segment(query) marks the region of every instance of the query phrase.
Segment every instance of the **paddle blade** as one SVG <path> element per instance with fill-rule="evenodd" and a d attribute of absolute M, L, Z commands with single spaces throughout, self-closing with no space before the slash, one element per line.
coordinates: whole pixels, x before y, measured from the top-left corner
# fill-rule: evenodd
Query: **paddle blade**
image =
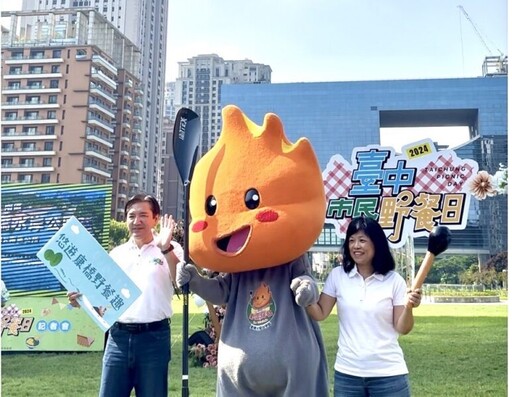
<path fill-rule="evenodd" d="M 173 134 L 173 151 L 178 170 L 183 183 L 191 180 L 194 166 L 198 157 L 200 136 L 201 128 L 199 116 L 193 111 L 187 108 L 181 108 L 176 115 Z"/>

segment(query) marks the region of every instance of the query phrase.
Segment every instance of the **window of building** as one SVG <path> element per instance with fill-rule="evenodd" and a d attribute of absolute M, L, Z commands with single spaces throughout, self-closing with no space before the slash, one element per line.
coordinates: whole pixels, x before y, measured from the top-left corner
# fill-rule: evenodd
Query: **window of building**
<path fill-rule="evenodd" d="M 43 67 L 39 65 L 29 66 L 29 73 L 32 74 L 39 74 L 43 73 Z"/>
<path fill-rule="evenodd" d="M 36 104 L 40 103 L 40 96 L 36 96 L 28 95 L 26 97 L 26 101 L 27 103 Z"/>
<path fill-rule="evenodd" d="M 22 151 L 32 151 L 36 150 L 36 146 L 35 142 L 23 142 L 22 145 Z"/>
<path fill-rule="evenodd" d="M 30 58 L 33 59 L 40 59 L 44 58 L 44 50 L 31 50 L 30 54 Z"/>
<path fill-rule="evenodd" d="M 15 111 L 8 111 L 10 112 L 5 112 L 5 119 L 8 120 L 16 120 L 17 118 L 17 112 Z"/>
<path fill-rule="evenodd" d="M 57 100 L 58 96 L 56 95 L 49 95 L 48 99 L 48 103 L 52 104 L 56 104 L 57 102 Z"/>
<path fill-rule="evenodd" d="M 60 71 L 60 66 L 58 65 L 52 65 L 51 68 L 51 73 L 59 73 Z"/>
<path fill-rule="evenodd" d="M 44 157 L 43 160 L 43 166 L 47 167 L 52 165 L 52 158 L 50 157 Z"/>
<path fill-rule="evenodd" d="M 48 135 L 54 135 L 55 133 L 55 126 L 51 125 L 53 126 L 46 126 L 46 129 L 45 134 Z"/>
<path fill-rule="evenodd" d="M 61 49 L 60 49 L 53 50 L 53 54 L 52 52 L 53 58 L 60 58 L 62 53 L 62 50 Z"/>
<path fill-rule="evenodd" d="M 13 160 L 9 158 L 10 159 L 2 159 L 1 162 L 2 167 L 8 167 L 12 166 L 13 162 Z"/>
<path fill-rule="evenodd" d="M 31 183 L 33 179 L 33 175 L 31 174 L 19 174 L 18 178 L 18 182 L 23 183 Z"/>
<path fill-rule="evenodd" d="M 8 84 L 8 89 L 19 89 L 21 85 L 21 82 L 19 81 L 10 81 Z"/>
<path fill-rule="evenodd" d="M 47 112 L 47 118 L 50 119 L 56 119 L 56 112 L 57 111 L 51 110 Z"/>
<path fill-rule="evenodd" d="M 12 75 L 17 74 L 21 74 L 22 72 L 22 67 L 20 66 L 11 66 L 9 69 L 9 74 Z"/>
<path fill-rule="evenodd" d="M 58 88 L 59 86 L 59 80 L 50 80 L 50 88 Z"/>
<path fill-rule="evenodd" d="M 14 151 L 14 143 L 2 143 L 2 151 L 7 151 L 11 152 Z"/>
<path fill-rule="evenodd" d="M 50 174 L 42 174 L 41 177 L 41 183 L 50 183 Z"/>
<path fill-rule="evenodd" d="M 52 151 L 53 149 L 53 142 L 44 142 L 44 150 L 47 151 Z"/>
<path fill-rule="evenodd" d="M 10 183 L 11 181 L 11 175 L 9 174 L 3 174 L 2 172 L 1 178 L 1 182 L 4 183 Z"/>
<path fill-rule="evenodd" d="M 33 167 L 35 163 L 34 162 L 34 158 L 21 158 L 20 161 L 20 166 L 23 167 Z"/>
<path fill-rule="evenodd" d="M 24 114 L 25 119 L 30 120 L 37 120 L 39 117 L 39 112 L 37 111 L 25 111 L 25 116 Z"/>
<path fill-rule="evenodd" d="M 23 133 L 26 135 L 36 135 L 37 133 L 37 127 L 33 126 L 25 126 L 27 127 L 23 127 Z"/>
<path fill-rule="evenodd" d="M 40 80 L 33 80 L 35 81 L 30 81 L 27 83 L 27 87 L 33 89 L 37 89 L 42 88 L 42 81 Z"/>
<path fill-rule="evenodd" d="M 23 51 L 11 51 L 11 59 L 23 59 Z"/>
<path fill-rule="evenodd" d="M 4 135 L 15 135 L 16 131 L 16 127 L 4 127 L 3 132 Z"/>
<path fill-rule="evenodd" d="M 8 96 L 6 100 L 7 103 L 10 104 L 17 104 L 19 101 L 19 97 L 17 96 Z"/>

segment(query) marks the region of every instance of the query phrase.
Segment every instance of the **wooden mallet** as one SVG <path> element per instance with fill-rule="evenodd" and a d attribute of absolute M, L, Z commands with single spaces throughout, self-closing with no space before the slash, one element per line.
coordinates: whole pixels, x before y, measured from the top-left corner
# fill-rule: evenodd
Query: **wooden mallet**
<path fill-rule="evenodd" d="M 446 226 L 436 226 L 429 235 L 428 242 L 427 252 L 417 273 L 411 285 L 411 290 L 421 288 L 434 262 L 436 256 L 445 251 L 448 247 L 451 241 L 451 232 Z M 412 307 L 413 304 L 407 303 L 407 307 Z"/>

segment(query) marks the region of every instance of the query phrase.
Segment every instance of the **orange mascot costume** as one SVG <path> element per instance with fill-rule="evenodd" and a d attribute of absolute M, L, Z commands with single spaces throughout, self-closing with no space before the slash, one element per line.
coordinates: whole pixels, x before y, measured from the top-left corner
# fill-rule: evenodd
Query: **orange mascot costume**
<path fill-rule="evenodd" d="M 188 282 L 191 290 L 212 304 L 227 305 L 220 337 L 218 355 L 217 396 L 289 396 L 322 397 L 328 395 L 327 367 L 322 337 L 317 323 L 310 319 L 304 308 L 318 299 L 318 290 L 312 277 L 306 251 L 312 246 L 322 229 L 325 217 L 325 197 L 322 176 L 315 154 L 308 140 L 302 137 L 294 145 L 286 139 L 280 119 L 275 114 L 267 114 L 261 127 L 249 120 L 235 105 L 223 108 L 223 128 L 218 142 L 197 162 L 190 187 L 190 211 L 191 217 L 189 235 L 190 257 L 199 267 L 221 272 L 219 276 L 212 278 L 201 277 L 194 265 L 188 264 L 178 270 L 178 283 L 182 285 Z"/>

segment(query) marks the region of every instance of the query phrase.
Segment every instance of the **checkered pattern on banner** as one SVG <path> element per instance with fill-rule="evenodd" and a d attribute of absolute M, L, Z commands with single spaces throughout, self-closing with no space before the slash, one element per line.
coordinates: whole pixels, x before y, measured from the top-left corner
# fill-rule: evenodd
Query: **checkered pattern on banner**
<path fill-rule="evenodd" d="M 327 202 L 331 199 L 337 199 L 341 197 L 348 197 L 351 188 L 353 183 L 351 179 L 352 175 L 353 167 L 348 164 L 341 156 L 334 158 L 331 164 L 332 169 L 324 171 L 323 175 L 325 195 Z M 338 228 L 338 233 L 345 234 L 350 220 L 348 219 L 337 220 L 329 219 L 327 221 Z"/>
<path fill-rule="evenodd" d="M 420 192 L 437 193 L 458 193 L 462 191 L 464 184 L 477 170 L 474 170 L 472 166 L 467 163 L 459 162 L 455 162 L 451 156 L 441 154 L 435 161 L 431 161 L 424 167 L 418 169 L 415 180 L 415 184 L 411 190 L 416 194 Z"/>

